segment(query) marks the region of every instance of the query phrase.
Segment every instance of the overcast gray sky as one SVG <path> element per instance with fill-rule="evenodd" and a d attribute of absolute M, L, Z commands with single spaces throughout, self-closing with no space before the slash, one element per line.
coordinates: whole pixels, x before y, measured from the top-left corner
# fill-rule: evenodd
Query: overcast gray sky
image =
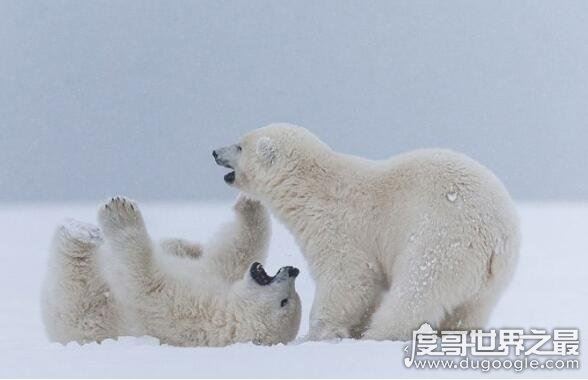
<path fill-rule="evenodd" d="M 0 201 L 51 201 L 100 199 L 119 192 L 141 200 L 162 199 L 205 200 L 231 198 L 235 193 L 222 182 L 226 170 L 216 167 L 211 157 L 212 148 L 234 142 L 242 133 L 273 121 L 287 121 L 307 127 L 336 150 L 377 159 L 419 147 L 448 147 L 467 153 L 495 171 L 518 200 L 587 200 L 588 196 L 588 2 L 584 1 L 295 1 L 190 1 L 1 1 L 0 10 Z"/>

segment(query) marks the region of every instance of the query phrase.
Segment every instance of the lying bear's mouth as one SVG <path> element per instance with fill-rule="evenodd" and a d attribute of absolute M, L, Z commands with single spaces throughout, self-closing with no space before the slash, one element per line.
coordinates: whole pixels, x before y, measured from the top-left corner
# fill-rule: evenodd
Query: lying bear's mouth
<path fill-rule="evenodd" d="M 269 276 L 266 272 L 262 265 L 258 262 L 254 262 L 256 263 L 253 263 L 250 269 L 250 274 L 253 280 L 262 286 L 270 284 L 275 278 L 275 276 Z"/>
<path fill-rule="evenodd" d="M 291 277 L 296 278 L 300 272 L 297 268 L 290 266 L 283 267 L 277 272 L 275 276 L 269 276 L 263 267 L 258 261 L 252 264 L 250 270 L 250 274 L 253 280 L 260 285 L 264 286 L 270 284 L 276 280 L 277 278 L 279 282 Z M 287 273 L 287 275 L 285 274 L 282 275 L 282 273 Z"/>

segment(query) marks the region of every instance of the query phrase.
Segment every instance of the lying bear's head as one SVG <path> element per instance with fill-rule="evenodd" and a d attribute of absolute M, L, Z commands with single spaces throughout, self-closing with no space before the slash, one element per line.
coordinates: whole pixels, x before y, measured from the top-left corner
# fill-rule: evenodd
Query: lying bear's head
<path fill-rule="evenodd" d="M 303 128 L 287 124 L 274 124 L 254 130 L 247 134 L 236 144 L 216 149 L 212 153 L 217 164 L 232 170 L 223 177 L 226 183 L 257 197 L 261 198 L 275 190 L 276 186 L 283 184 L 285 180 L 293 178 L 297 173 L 303 172 L 308 175 L 308 169 L 315 167 L 314 163 L 320 160 L 320 154 L 330 149 L 307 130 Z"/>
<path fill-rule="evenodd" d="M 301 314 L 301 305 L 299 297 L 295 289 L 295 279 L 299 273 L 299 269 L 289 266 L 283 267 L 273 276 L 268 275 L 261 264 L 256 262 L 251 265 L 250 269 L 243 279 L 235 284 L 233 295 L 235 315 L 238 320 L 237 327 L 237 340 L 242 342 L 251 341 L 257 344 L 270 345 L 291 342 L 296 336 L 299 329 Z"/>

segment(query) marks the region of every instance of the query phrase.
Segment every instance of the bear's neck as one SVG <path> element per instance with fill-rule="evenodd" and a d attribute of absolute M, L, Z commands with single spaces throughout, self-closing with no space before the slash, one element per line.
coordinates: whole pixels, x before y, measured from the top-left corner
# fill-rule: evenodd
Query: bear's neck
<path fill-rule="evenodd" d="M 282 178 L 272 189 L 267 203 L 275 214 L 292 232 L 301 246 L 305 248 L 310 241 L 316 241 L 315 236 L 335 235 L 340 237 L 345 225 L 341 219 L 342 208 L 348 209 L 358 204 L 357 199 L 362 192 L 361 187 L 369 178 L 369 170 L 365 170 L 370 162 L 350 156 L 343 155 L 330 151 L 307 161 L 300 165 L 286 178 Z"/>

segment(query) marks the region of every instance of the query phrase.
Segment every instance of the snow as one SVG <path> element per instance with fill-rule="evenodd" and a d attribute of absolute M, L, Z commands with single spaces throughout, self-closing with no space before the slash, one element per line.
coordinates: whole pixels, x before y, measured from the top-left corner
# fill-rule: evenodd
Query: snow
<path fill-rule="evenodd" d="M 261 347 L 249 343 L 222 348 L 181 348 L 159 345 L 156 339 L 148 337 L 136 338 L 125 337 L 115 341 L 80 346 L 76 344 L 62 345 L 49 343 L 45 337 L 39 309 L 39 295 L 51 237 L 57 223 L 68 217 L 94 223 L 97 206 L 90 204 L 0 204 L 0 225 L 2 229 L 0 247 L 0 377 L 303 377 L 355 377 L 482 376 L 481 372 L 469 371 L 439 370 L 435 373 L 403 368 L 403 342 L 365 342 L 346 340 L 339 342 L 298 342 L 287 346 Z M 588 331 L 588 289 L 585 285 L 588 241 L 588 204 L 519 204 L 523 230 L 523 249 L 515 278 L 494 312 L 490 325 L 495 326 L 532 328 L 578 327 L 582 333 Z M 150 233 L 156 237 L 174 236 L 203 241 L 210 237 L 219 225 L 231 218 L 230 203 L 214 204 L 189 203 L 152 204 L 141 205 Z M 307 331 L 309 310 L 312 302 L 314 287 L 303 259 L 289 233 L 275 221 L 267 269 L 272 272 L 284 265 L 294 265 L 302 270 L 296 283 L 303 302 L 303 319 L 300 331 L 301 336 Z M 588 370 L 542 372 L 527 370 L 525 376 L 588 376 Z M 585 342 L 584 337 L 580 347 L 583 363 L 586 368 Z M 494 372 L 501 377 L 514 372 Z"/>

